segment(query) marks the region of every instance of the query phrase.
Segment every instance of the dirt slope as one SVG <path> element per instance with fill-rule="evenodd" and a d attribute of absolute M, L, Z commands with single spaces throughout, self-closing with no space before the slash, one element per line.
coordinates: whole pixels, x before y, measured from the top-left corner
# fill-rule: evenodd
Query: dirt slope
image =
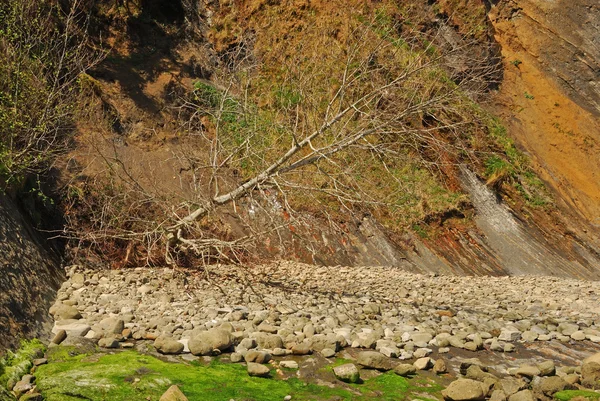
<path fill-rule="evenodd" d="M 426 26 L 446 17 L 456 38 L 463 31 L 487 32 L 487 18 L 494 24 L 496 40 L 501 47 L 504 64 L 503 80 L 496 98 L 496 112 L 502 116 L 510 134 L 531 157 L 535 169 L 554 191 L 560 210 L 528 207 L 515 193 L 497 193 L 484 185 L 484 180 L 464 172 L 460 177 L 451 177 L 470 199 L 471 209 L 441 217 L 434 224 L 434 236 L 414 232 L 401 236 L 389 234 L 372 216 L 331 226 L 314 216 L 304 216 L 309 226 L 300 228 L 281 215 L 263 217 L 279 219 L 289 231 L 280 234 L 284 243 L 276 246 L 277 238 L 267 238 L 259 251 L 263 257 L 285 258 L 326 265 L 401 265 L 412 271 L 485 275 L 548 274 L 600 279 L 600 243 L 597 232 L 600 222 L 600 181 L 598 89 L 596 85 L 598 52 L 597 41 L 598 9 L 591 0 L 582 0 L 564 5 L 533 0 L 499 2 L 489 8 L 487 17 L 482 2 L 476 13 L 462 2 L 444 1 L 420 8 L 428 17 Z M 110 110 L 112 127 L 103 126 L 94 119 L 81 123 L 81 153 L 94 151 L 83 146 L 87 135 L 101 132 L 109 157 L 117 157 L 142 186 L 159 189 L 181 198 L 193 197 L 195 179 L 178 165 L 182 147 L 179 127 L 174 117 L 172 101 L 177 89 L 190 90 L 199 78 L 209 83 L 219 49 L 227 49 L 240 33 L 229 30 L 243 25 L 236 20 L 259 11 L 269 16 L 270 2 L 259 1 L 240 4 L 201 10 L 200 17 L 207 27 L 219 17 L 219 27 L 204 39 L 184 38 L 181 25 L 184 18 L 178 13 L 169 20 L 162 12 L 147 8 L 129 18 L 126 29 L 111 27 L 115 42 L 111 55 L 92 75 L 102 94 L 103 107 Z M 234 233 L 245 234 L 235 214 L 248 214 L 249 203 L 240 202 L 236 210 L 224 209 L 217 224 L 229 225 Z M 319 1 L 300 8 L 309 15 L 318 14 L 324 22 L 331 9 Z M 88 178 L 103 172 L 90 168 L 83 155 L 81 165 L 88 165 Z M 250 30 L 260 41 L 262 27 L 259 23 Z M 126 265 L 127 258 L 116 262 L 115 266 Z M 295 8 L 290 6 L 290 20 L 296 14 Z"/>
<path fill-rule="evenodd" d="M 575 212 L 597 230 L 600 226 L 600 88 L 598 84 L 600 77 L 600 6 L 594 0 L 561 1 L 520 0 L 501 2 L 490 10 L 490 18 L 496 30 L 495 38 L 501 46 L 505 67 L 505 73 L 498 100 L 502 116 L 508 125 L 510 132 L 532 157 L 542 178 L 558 193 L 558 198 L 569 209 Z"/>

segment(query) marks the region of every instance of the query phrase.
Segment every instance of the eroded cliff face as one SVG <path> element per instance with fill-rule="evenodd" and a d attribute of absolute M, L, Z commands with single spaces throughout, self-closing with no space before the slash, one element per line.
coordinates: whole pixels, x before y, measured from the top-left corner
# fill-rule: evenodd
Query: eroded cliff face
<path fill-rule="evenodd" d="M 498 99 L 498 110 L 508 126 L 510 133 L 530 155 L 540 175 L 558 194 L 557 199 L 567 214 L 571 213 L 580 218 L 578 224 L 592 226 L 587 228 L 597 232 L 600 228 L 600 7 L 596 0 L 553 1 L 539 0 L 511 0 L 501 1 L 490 9 L 489 17 L 495 28 L 495 38 L 501 46 L 505 72 Z"/>
<path fill-rule="evenodd" d="M 56 256 L 49 250 L 47 245 L 38 233 L 34 231 L 11 199 L 7 196 L 0 193 L 0 355 L 7 348 L 17 347 L 21 338 L 40 337 L 51 329 L 51 317 L 48 312 L 49 307 L 54 300 L 57 290 L 65 279 Z"/>

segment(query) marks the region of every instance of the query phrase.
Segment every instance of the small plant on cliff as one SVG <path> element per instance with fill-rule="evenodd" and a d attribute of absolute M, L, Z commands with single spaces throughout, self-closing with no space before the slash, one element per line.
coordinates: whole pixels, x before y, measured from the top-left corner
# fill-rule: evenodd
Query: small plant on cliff
<path fill-rule="evenodd" d="M 7 1 L 0 4 L 0 189 L 12 185 L 19 185 L 28 174 L 42 172 L 48 169 L 57 155 L 69 148 L 77 99 L 76 82 L 79 75 L 98 61 L 88 49 L 87 16 L 83 2 L 79 0 L 63 3 L 52 0 L 34 1 Z"/>

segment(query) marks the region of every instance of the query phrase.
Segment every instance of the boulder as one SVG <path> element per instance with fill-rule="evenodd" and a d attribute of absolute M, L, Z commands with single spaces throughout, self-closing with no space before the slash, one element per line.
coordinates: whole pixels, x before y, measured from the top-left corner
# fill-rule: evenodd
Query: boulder
<path fill-rule="evenodd" d="M 336 352 L 333 349 L 329 348 L 325 348 L 321 350 L 321 353 L 323 357 L 328 358 L 334 357 Z"/>
<path fill-rule="evenodd" d="M 585 364 L 591 362 L 595 362 L 600 364 L 600 353 L 596 353 L 596 354 L 590 356 L 583 360 L 583 364 Z"/>
<path fill-rule="evenodd" d="M 487 379 L 496 379 L 495 376 L 489 373 L 483 371 L 480 366 L 474 365 L 470 365 L 467 369 L 465 373 L 466 378 L 483 382 Z"/>
<path fill-rule="evenodd" d="M 269 362 L 271 360 L 271 356 L 269 353 L 262 351 L 251 350 L 247 352 L 246 352 L 244 356 L 244 360 L 249 363 L 260 363 L 260 364 Z"/>
<path fill-rule="evenodd" d="M 442 374 L 447 372 L 447 368 L 446 364 L 444 360 L 440 358 L 435 361 L 433 368 L 433 372 L 437 374 Z"/>
<path fill-rule="evenodd" d="M 54 327 L 53 330 L 55 333 L 61 330 L 65 330 L 68 336 L 78 336 L 82 337 L 86 335 L 90 331 L 91 327 L 87 324 L 80 321 L 67 321 L 65 322 L 57 322 Z"/>
<path fill-rule="evenodd" d="M 489 401 L 506 401 L 507 399 L 506 395 L 505 394 L 502 390 L 494 390 L 491 395 Z"/>
<path fill-rule="evenodd" d="M 553 361 L 548 360 L 541 363 L 537 365 L 537 367 L 540 371 L 540 376 L 552 376 L 555 374 L 556 370 L 555 365 Z"/>
<path fill-rule="evenodd" d="M 283 343 L 281 336 L 273 334 L 261 334 L 256 339 L 257 343 L 260 348 L 267 349 L 284 348 Z"/>
<path fill-rule="evenodd" d="M 545 395 L 550 397 L 557 392 L 562 391 L 566 389 L 570 389 L 572 386 L 567 383 L 564 379 L 558 376 L 554 376 L 550 377 L 545 377 L 540 380 L 539 384 L 536 389 L 543 393 Z"/>
<path fill-rule="evenodd" d="M 225 351 L 231 348 L 233 344 L 233 335 L 227 330 L 219 328 L 215 328 L 207 331 L 200 332 L 189 340 L 188 345 L 190 352 L 194 355 L 203 355 L 203 356 L 212 354 L 213 350 Z"/>
<path fill-rule="evenodd" d="M 247 371 L 250 376 L 257 377 L 268 377 L 270 373 L 270 369 L 266 366 L 258 363 L 250 362 L 247 365 Z"/>
<path fill-rule="evenodd" d="M 285 360 L 280 362 L 280 367 L 290 369 L 298 369 L 299 367 L 298 363 L 296 361 L 290 360 Z"/>
<path fill-rule="evenodd" d="M 526 377 L 531 379 L 532 378 L 536 376 L 540 376 L 541 372 L 540 370 L 537 366 L 527 365 L 520 365 L 516 372 L 516 375 Z"/>
<path fill-rule="evenodd" d="M 292 347 L 292 354 L 297 355 L 307 355 L 312 353 L 312 351 L 309 344 L 305 343 L 299 343 L 301 344 L 297 344 Z"/>
<path fill-rule="evenodd" d="M 360 379 L 360 375 L 357 367 L 351 363 L 347 363 L 349 364 L 344 364 L 333 368 L 333 371 L 337 379 L 338 379 L 344 382 L 351 383 L 357 383 Z"/>
<path fill-rule="evenodd" d="M 522 390 L 512 395 L 508 398 L 508 401 L 536 401 L 536 400 L 532 391 L 530 390 Z"/>
<path fill-rule="evenodd" d="M 372 369 L 376 369 L 382 371 L 386 371 L 391 369 L 391 363 L 389 359 L 382 354 L 378 352 L 374 351 L 365 351 L 358 354 L 357 359 L 357 363 L 362 366 L 366 368 Z"/>
<path fill-rule="evenodd" d="M 154 341 L 154 346 L 159 353 L 166 354 L 180 354 L 184 349 L 184 344 L 177 341 L 170 337 L 160 336 Z"/>
<path fill-rule="evenodd" d="M 119 344 L 117 340 L 113 338 L 103 338 L 98 341 L 98 346 L 111 349 L 112 348 L 118 348 Z"/>
<path fill-rule="evenodd" d="M 158 401 L 188 401 L 188 399 L 181 391 L 178 387 L 177 385 L 172 385 L 161 397 Z"/>
<path fill-rule="evenodd" d="M 450 384 L 442 393 L 443 397 L 447 400 L 454 401 L 467 401 L 484 400 L 484 393 L 480 382 L 469 379 L 458 379 Z"/>
<path fill-rule="evenodd" d="M 109 317 L 102 320 L 98 323 L 91 327 L 97 333 L 101 333 L 105 335 L 116 334 L 121 334 L 124 329 L 124 320 L 113 317 Z"/>
<path fill-rule="evenodd" d="M 521 333 L 519 330 L 515 329 L 506 329 L 502 331 L 498 337 L 498 340 L 503 341 L 512 342 L 517 341 L 522 338 L 521 337 Z"/>
<path fill-rule="evenodd" d="M 397 365 L 394 369 L 394 371 L 396 374 L 404 377 L 416 374 L 417 369 L 414 365 L 410 364 L 403 364 L 405 363 Z"/>
<path fill-rule="evenodd" d="M 413 364 L 417 370 L 426 370 L 430 369 L 433 365 L 433 360 L 429 357 L 424 357 L 416 360 Z"/>
<path fill-rule="evenodd" d="M 65 330 L 59 330 L 55 335 L 51 341 L 52 344 L 58 345 L 62 343 L 67 337 L 67 334 Z"/>
<path fill-rule="evenodd" d="M 589 388 L 596 389 L 600 389 L 600 363 L 592 361 L 590 362 L 585 362 L 581 369 L 581 384 Z"/>
<path fill-rule="evenodd" d="M 50 314 L 52 314 L 55 320 L 81 319 L 82 317 L 78 309 L 73 306 L 65 304 L 61 302 L 54 305 L 50 308 Z"/>
<path fill-rule="evenodd" d="M 500 379 L 496 387 L 496 389 L 502 390 L 507 397 L 510 396 L 527 387 L 527 383 L 521 379 L 510 377 L 506 377 L 501 379 Z"/>

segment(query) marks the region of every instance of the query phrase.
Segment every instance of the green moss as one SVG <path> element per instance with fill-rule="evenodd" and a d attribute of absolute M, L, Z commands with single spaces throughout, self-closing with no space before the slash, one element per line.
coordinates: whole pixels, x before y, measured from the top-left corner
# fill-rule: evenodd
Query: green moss
<path fill-rule="evenodd" d="M 243 399 L 252 400 L 280 400 L 291 394 L 294 400 L 328 400 L 334 398 L 341 400 L 397 400 L 410 399 L 440 391 L 439 387 L 429 384 L 424 388 L 392 373 L 387 373 L 366 381 L 362 384 L 347 385 L 339 382 L 334 386 L 319 385 L 311 383 L 306 383 L 296 378 L 285 380 L 276 378 L 266 379 L 249 377 L 243 364 L 226 364 L 215 361 L 206 365 L 199 363 L 168 363 L 147 355 L 141 355 L 133 351 L 126 351 L 102 356 L 94 361 L 90 358 L 83 358 L 79 355 L 70 357 L 62 362 L 52 363 L 40 367 L 36 373 L 38 387 L 47 401 L 66 401 L 83 398 L 93 400 L 134 400 L 157 399 L 171 384 L 177 384 L 190 400 L 210 399 L 215 400 Z"/>
<path fill-rule="evenodd" d="M 76 346 L 57 346 L 49 349 L 47 353 L 47 358 L 50 363 L 71 361 L 72 362 L 81 360 L 85 357 L 95 352 L 95 348 L 90 347 Z"/>
<path fill-rule="evenodd" d="M 600 393 L 592 391 L 580 390 L 564 390 L 554 394 L 554 398 L 560 401 L 568 401 L 576 397 L 583 397 L 592 400 L 600 400 Z"/>
<path fill-rule="evenodd" d="M 33 365 L 32 364 L 33 359 L 41 357 L 45 351 L 45 347 L 39 340 L 35 339 L 30 341 L 22 341 L 20 349 L 16 353 L 10 352 L 7 355 L 4 359 L 0 360 L 0 384 L 2 387 L 6 387 L 8 382 L 15 382 L 19 380 L 21 376 L 28 373 Z"/>

